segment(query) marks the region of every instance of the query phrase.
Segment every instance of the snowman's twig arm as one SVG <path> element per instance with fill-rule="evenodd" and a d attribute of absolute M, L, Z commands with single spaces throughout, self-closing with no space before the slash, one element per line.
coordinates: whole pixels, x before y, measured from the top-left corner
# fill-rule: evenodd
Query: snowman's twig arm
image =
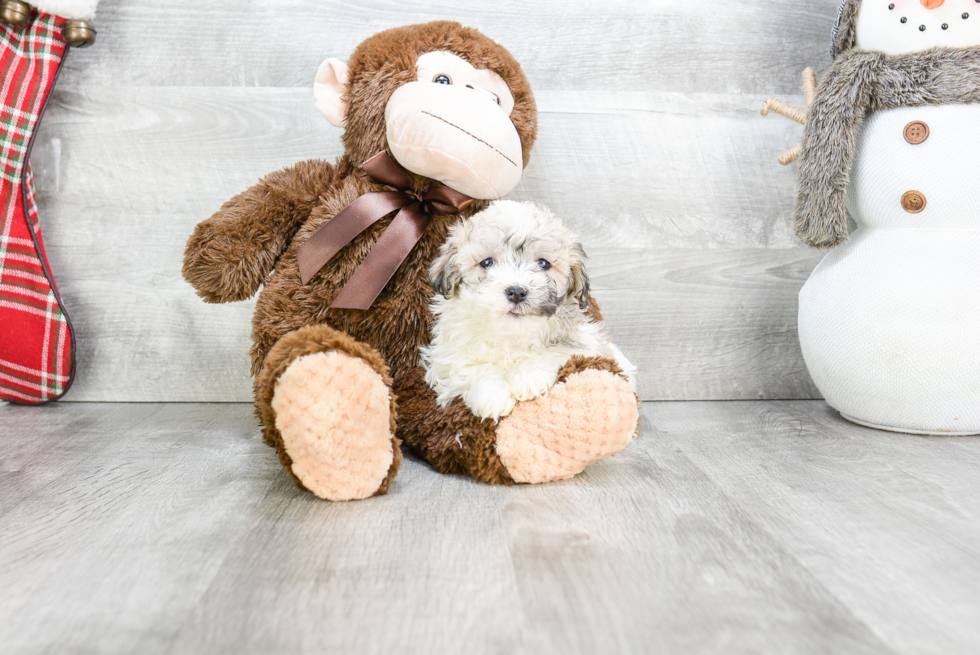
<path fill-rule="evenodd" d="M 811 246 L 828 248 L 848 241 L 845 193 L 855 152 L 857 131 L 869 106 L 872 94 L 882 63 L 883 54 L 853 51 L 840 57 L 819 86 L 808 112 L 804 132 L 800 160 L 798 196 L 795 214 L 795 229 L 798 237 Z"/>
<path fill-rule="evenodd" d="M 803 72 L 803 81 L 805 102 L 808 108 L 811 106 L 815 97 L 817 86 L 817 80 L 816 73 L 813 68 L 807 67 Z"/>
<path fill-rule="evenodd" d="M 802 149 L 801 143 L 783 153 L 779 156 L 778 161 L 781 165 L 786 166 L 797 160 L 800 156 Z"/>
<path fill-rule="evenodd" d="M 769 98 L 765 103 L 761 111 L 762 116 L 767 116 L 770 110 L 784 116 L 802 125 L 805 125 L 806 116 L 806 112 L 790 105 L 776 98 Z"/>
<path fill-rule="evenodd" d="M 780 114 L 800 124 L 805 126 L 807 110 L 801 110 L 776 98 L 768 98 L 764 104 L 761 111 L 762 116 L 767 116 L 771 110 Z M 808 67 L 802 73 L 805 101 L 808 109 L 811 105 L 815 96 L 817 83 L 815 70 Z M 799 144 L 781 154 L 778 160 L 781 165 L 786 166 L 797 160 L 801 153 L 801 145 Z"/>

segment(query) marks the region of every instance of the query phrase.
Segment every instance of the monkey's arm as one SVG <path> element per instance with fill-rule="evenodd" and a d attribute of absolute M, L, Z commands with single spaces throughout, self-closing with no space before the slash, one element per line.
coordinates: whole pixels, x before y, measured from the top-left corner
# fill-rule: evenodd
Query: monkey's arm
<path fill-rule="evenodd" d="M 861 122 L 870 105 L 873 89 L 881 67 L 883 54 L 857 51 L 839 58 L 821 83 L 806 118 L 800 158 L 798 195 L 795 213 L 795 228 L 797 236 L 809 245 L 824 248 L 836 246 L 848 240 L 845 194 L 855 153 L 857 132 Z"/>
<path fill-rule="evenodd" d="M 182 274 L 205 301 L 214 303 L 244 300 L 254 295 L 273 269 L 297 230 L 309 216 L 321 197 L 339 182 L 340 176 L 337 167 L 324 161 L 310 160 L 269 175 L 256 185 L 226 202 L 218 212 L 198 225 L 187 243 Z"/>

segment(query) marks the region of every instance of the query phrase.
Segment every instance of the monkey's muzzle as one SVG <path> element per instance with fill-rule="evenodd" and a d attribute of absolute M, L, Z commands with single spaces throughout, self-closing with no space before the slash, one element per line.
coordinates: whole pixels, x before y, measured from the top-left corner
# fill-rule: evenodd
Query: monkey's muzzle
<path fill-rule="evenodd" d="M 518 132 L 507 114 L 486 94 L 460 86 L 412 82 L 402 86 L 393 94 L 386 107 L 386 131 L 389 148 L 397 162 L 414 173 L 436 180 L 455 190 L 477 199 L 498 199 L 513 190 L 521 179 L 523 164 L 523 152 Z"/>

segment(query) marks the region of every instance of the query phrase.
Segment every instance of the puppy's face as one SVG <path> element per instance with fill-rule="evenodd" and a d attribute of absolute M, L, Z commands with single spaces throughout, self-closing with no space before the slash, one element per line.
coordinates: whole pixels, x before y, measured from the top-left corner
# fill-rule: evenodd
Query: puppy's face
<path fill-rule="evenodd" d="M 450 236 L 430 270 L 430 281 L 435 290 L 447 298 L 461 298 L 490 318 L 498 316 L 523 317 L 532 316 L 551 317 L 567 302 L 574 302 L 584 310 L 588 305 L 589 284 L 584 265 L 585 254 L 581 246 L 559 219 L 540 205 L 497 200 L 482 212 L 451 228 Z"/>

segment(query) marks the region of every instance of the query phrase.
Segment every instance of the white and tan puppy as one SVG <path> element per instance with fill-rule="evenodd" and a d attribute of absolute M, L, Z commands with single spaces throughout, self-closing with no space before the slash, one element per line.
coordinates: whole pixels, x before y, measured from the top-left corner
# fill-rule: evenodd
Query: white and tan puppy
<path fill-rule="evenodd" d="M 451 227 L 449 238 L 430 268 L 430 281 L 437 294 L 431 308 L 436 318 L 431 344 L 421 352 L 428 384 L 435 390 L 443 407 L 459 397 L 478 417 L 496 419 L 510 414 L 516 403 L 544 395 L 555 382 L 562 366 L 574 355 L 608 357 L 617 362 L 632 383 L 635 369 L 606 335 L 601 324 L 591 322 L 584 311 L 588 308 L 589 280 L 585 267 L 586 256 L 576 237 L 545 207 L 531 203 L 495 201 L 487 209 Z"/>

